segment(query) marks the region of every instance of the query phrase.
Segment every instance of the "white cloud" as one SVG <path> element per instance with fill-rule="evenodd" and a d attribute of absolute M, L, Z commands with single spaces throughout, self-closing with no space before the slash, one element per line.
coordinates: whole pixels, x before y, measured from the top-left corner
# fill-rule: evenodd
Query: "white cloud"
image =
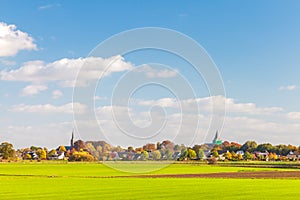
<path fill-rule="evenodd" d="M 144 65 L 138 68 L 137 68 L 136 72 L 143 73 L 149 78 L 168 78 L 175 77 L 179 74 L 178 73 L 176 70 L 164 69 L 156 69 L 148 65 Z"/>
<path fill-rule="evenodd" d="M 163 107 L 178 108 L 182 107 L 183 110 L 188 111 L 193 110 L 196 112 L 195 108 L 191 105 L 195 105 L 195 101 L 197 103 L 201 112 L 211 112 L 214 106 L 215 111 L 219 112 L 223 109 L 225 103 L 226 113 L 241 113 L 255 115 L 268 115 L 280 112 L 284 109 L 277 107 L 268 107 L 262 108 L 258 107 L 253 103 L 236 103 L 234 99 L 221 96 L 213 96 L 209 97 L 200 98 L 177 100 L 174 98 L 164 98 L 156 100 L 143 100 L 139 99 L 130 101 L 141 106 L 152 106 L 157 105 Z"/>
<path fill-rule="evenodd" d="M 107 97 L 97 96 L 98 95 L 94 96 L 94 101 L 99 101 L 108 100 L 108 98 Z"/>
<path fill-rule="evenodd" d="M 279 90 L 284 90 L 291 91 L 297 89 L 297 86 L 295 85 L 289 85 L 287 86 L 283 86 L 279 87 Z"/>
<path fill-rule="evenodd" d="M 61 97 L 63 94 L 60 90 L 54 90 L 52 93 L 52 97 L 53 99 L 57 99 Z"/>
<path fill-rule="evenodd" d="M 287 115 L 288 119 L 296 120 L 300 120 L 300 112 L 289 112 Z"/>
<path fill-rule="evenodd" d="M 37 47 L 35 43 L 34 44 L 34 39 L 26 33 L 16 29 L 18 28 L 14 25 L 7 25 L 6 23 L 0 22 L 0 57 L 15 56 L 19 51 L 24 50 L 37 50 Z"/>
<path fill-rule="evenodd" d="M 49 88 L 45 85 L 29 85 L 27 86 L 22 90 L 21 95 L 23 96 L 34 95 L 40 93 L 42 91 L 44 91 L 48 89 Z"/>
<path fill-rule="evenodd" d="M 73 107 L 76 107 L 77 113 L 84 113 L 86 110 L 86 106 L 82 104 L 78 103 L 70 103 L 59 106 L 57 106 L 49 104 L 29 105 L 24 104 L 14 105 L 11 107 L 10 111 L 15 112 L 35 113 L 44 114 L 56 114 L 60 113 L 67 114 L 72 114 L 73 112 Z"/>
<path fill-rule="evenodd" d="M 130 101 L 141 106 L 152 106 L 157 105 L 163 107 L 168 107 L 177 108 L 179 107 L 179 103 L 177 102 L 175 98 L 161 98 L 163 99 L 153 100 L 136 100 Z"/>
<path fill-rule="evenodd" d="M 106 106 L 99 107 L 97 111 L 98 121 L 102 130 L 108 139 L 114 144 L 124 145 L 129 144 L 139 145 L 140 141 L 136 140 L 128 135 L 124 134 L 124 130 L 131 130 L 135 136 L 151 136 L 151 132 L 142 131 L 140 133 L 131 127 L 133 126 L 146 127 L 154 123 L 151 117 L 155 116 L 155 118 L 161 121 L 166 120 L 166 124 L 157 136 L 156 135 L 147 139 L 143 139 L 142 142 L 154 142 L 167 139 L 174 140 L 179 143 L 187 144 L 208 142 L 212 140 L 216 128 L 209 129 L 212 113 L 198 113 L 194 112 L 182 113 L 179 111 L 168 113 L 161 113 L 157 115 L 153 115 L 148 108 L 154 105 L 159 105 L 163 107 L 178 108 L 178 102 L 171 98 L 165 98 L 161 99 L 144 101 L 140 100 L 132 101 L 139 105 L 145 106 L 147 111 L 138 109 L 136 107 Z M 228 99 L 230 106 L 225 117 L 225 122 L 224 127 L 219 127 L 216 129 L 221 129 L 221 138 L 224 140 L 234 141 L 242 143 L 248 140 L 255 140 L 259 142 L 270 142 L 275 144 L 282 143 L 289 143 L 296 144 L 292 141 L 298 141 L 300 137 L 298 133 L 300 126 L 299 122 L 300 116 L 300 112 L 294 112 L 288 113 L 280 108 L 259 107 L 252 103 L 237 103 L 232 99 Z M 197 103 L 201 102 L 200 108 L 208 104 L 206 98 L 199 98 Z M 188 106 L 188 100 L 184 100 L 180 103 L 186 104 L 183 106 Z M 119 116 L 118 118 L 113 118 L 113 110 Z M 198 127 L 194 126 L 197 119 L 200 122 Z M 180 128 L 183 131 L 177 134 Z M 131 121 L 128 121 L 128 115 L 129 117 Z M 94 130 L 98 130 L 97 126 Z M 217 116 L 219 119 L 221 116 Z M 182 122 L 182 116 L 184 119 Z"/>
<path fill-rule="evenodd" d="M 129 108 L 125 106 L 102 106 L 96 109 L 97 121 L 84 121 L 84 114 L 82 120 L 76 120 L 76 127 L 79 127 L 81 136 L 83 140 L 105 140 L 114 145 L 120 145 L 126 147 L 130 145 L 138 146 L 145 143 L 161 141 L 166 139 L 173 140 L 177 143 L 189 145 L 211 141 L 216 130 L 209 129 L 211 117 L 210 113 L 197 114 L 192 112 L 185 113 L 183 120 L 181 112 L 167 113 L 151 112 L 146 109 L 138 109 L 134 106 Z M 221 132 L 221 139 L 243 143 L 248 140 L 255 140 L 260 143 L 265 142 L 270 142 L 274 144 L 282 143 L 298 145 L 294 143 L 300 140 L 299 130 L 300 126 L 299 122 L 300 116 L 300 112 L 286 112 L 280 108 L 275 109 L 266 107 L 259 107 L 252 103 L 236 103 L 234 99 L 229 99 L 232 104 L 231 111 L 227 112 L 225 124 Z M 48 104 L 40 105 L 26 105 L 22 104 L 11 107 L 11 111 L 18 112 L 30 113 L 55 114 L 68 114 L 72 113 L 72 104 L 68 104 L 57 106 Z M 156 103 L 162 106 L 176 107 L 177 102 L 173 99 L 164 98 L 156 101 L 136 101 L 137 104 L 152 107 Z M 139 132 L 134 126 L 141 128 L 157 123 L 153 130 L 158 130 L 160 123 L 158 122 L 166 120 L 166 124 L 162 128 L 156 136 L 152 130 Z M 26 131 L 27 136 L 33 134 L 39 126 L 28 124 L 15 133 L 11 130 L 12 134 L 22 134 Z M 63 133 L 59 130 L 62 125 L 58 124 L 57 127 L 53 126 L 51 130 L 55 130 L 56 138 L 61 134 L 66 134 L 73 126 L 69 124 Z M 77 103 L 76 108 L 82 111 L 83 114 L 89 113 L 86 106 Z M 136 139 L 125 134 L 124 130 L 137 137 L 146 137 L 150 135 L 151 137 L 143 139 Z M 207 98 L 199 98 L 197 103 L 201 102 L 201 106 L 207 105 Z M 32 140 L 25 137 L 26 142 L 32 145 Z M 52 138 L 51 133 L 46 133 L 45 138 Z M 199 127 L 195 126 L 195 120 L 200 120 Z M 111 111 L 115 111 L 118 117 L 114 118 Z M 183 100 L 186 106 L 190 105 L 188 100 Z M 44 145 L 55 143 L 45 141 Z M 43 141 L 36 138 L 35 142 Z M 19 145 L 23 142 L 17 139 Z M 60 140 L 55 140 L 58 145 Z M 278 114 L 281 117 L 273 117 Z M 97 123 L 97 122 L 100 124 L 100 130 Z M 253 108 L 252 112 L 248 111 Z"/>
<path fill-rule="evenodd" d="M 73 122 L 66 122 L 52 123 L 38 124 L 38 125 L 26 122 L 28 123 L 22 124 L 15 124 L 5 125 L 8 127 L 2 126 L 4 132 L 8 134 L 2 134 L 0 138 L 4 141 L 7 141 L 13 144 L 15 148 L 23 148 L 32 146 L 37 146 L 46 147 L 50 149 L 55 148 L 60 145 L 69 145 L 73 126 Z M 77 139 L 77 136 L 75 132 L 75 139 Z"/>
<path fill-rule="evenodd" d="M 107 76 L 114 72 L 119 72 L 132 69 L 133 65 L 131 63 L 125 62 L 123 57 L 119 56 L 114 56 L 106 59 L 97 57 L 93 57 L 72 59 L 65 58 L 49 63 L 45 63 L 42 61 L 32 61 L 24 63 L 20 68 L 8 71 L 4 70 L 0 71 L 0 80 L 11 81 L 19 81 L 37 83 L 45 83 L 53 81 L 57 81 L 61 86 L 66 87 L 73 87 L 77 77 L 77 86 L 84 86 L 87 81 L 96 80 L 102 75 Z M 80 69 L 80 75 L 78 78 L 77 76 Z M 107 65 L 109 67 L 107 70 Z"/>

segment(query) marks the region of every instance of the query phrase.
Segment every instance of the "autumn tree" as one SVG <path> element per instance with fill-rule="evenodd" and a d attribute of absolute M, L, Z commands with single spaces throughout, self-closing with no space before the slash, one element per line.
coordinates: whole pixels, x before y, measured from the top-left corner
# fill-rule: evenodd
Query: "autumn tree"
<path fill-rule="evenodd" d="M 217 150 L 213 150 L 212 152 L 212 156 L 215 158 L 219 158 L 219 154 Z"/>
<path fill-rule="evenodd" d="M 62 152 L 66 152 L 66 150 L 65 146 L 59 146 L 59 151 Z"/>
<path fill-rule="evenodd" d="M 156 151 L 152 152 L 152 155 L 154 160 L 158 160 L 161 159 L 161 154 L 159 150 L 154 150 Z"/>
<path fill-rule="evenodd" d="M 11 144 L 7 142 L 3 142 L 2 144 L 1 142 L 0 149 L 0 155 L 4 158 L 2 159 L 6 159 L 13 158 L 14 157 L 15 151 L 12 144 Z"/>
<path fill-rule="evenodd" d="M 85 150 L 87 149 L 86 146 L 85 142 L 81 140 L 79 140 L 74 143 L 74 148 L 78 151 L 80 151 L 80 149 Z"/>
<path fill-rule="evenodd" d="M 226 158 L 224 159 L 231 160 L 232 160 L 232 154 L 228 151 L 227 151 L 224 156 Z"/>
<path fill-rule="evenodd" d="M 95 158 L 100 159 L 100 155 L 98 151 L 97 151 L 93 145 L 94 144 L 87 142 L 89 143 L 86 143 L 87 150 L 92 154 Z"/>
<path fill-rule="evenodd" d="M 231 152 L 232 158 L 232 160 L 236 161 L 237 159 L 238 161 L 238 155 L 233 151 Z"/>
<path fill-rule="evenodd" d="M 94 161 L 94 157 L 86 151 L 76 151 L 70 155 L 69 160 L 70 161 Z"/>
<path fill-rule="evenodd" d="M 52 156 L 56 155 L 56 151 L 57 150 L 53 149 L 49 151 L 47 157 L 54 157 Z"/>
<path fill-rule="evenodd" d="M 40 153 L 39 158 L 42 160 L 46 160 L 47 157 L 47 153 L 45 149 L 42 149 Z"/>
<path fill-rule="evenodd" d="M 278 157 L 276 153 L 270 153 L 269 156 L 269 160 L 270 160 L 274 161 L 278 159 Z"/>
<path fill-rule="evenodd" d="M 141 156 L 141 160 L 147 160 L 149 157 L 149 153 L 148 152 L 144 150 L 143 152 L 142 150 Z"/>
<path fill-rule="evenodd" d="M 191 159 L 196 159 L 197 157 L 197 156 L 196 152 L 192 149 L 188 149 L 188 157 Z"/>
<path fill-rule="evenodd" d="M 39 159 L 43 160 L 46 159 L 47 155 L 47 151 L 46 153 L 45 149 L 41 148 L 38 148 L 35 152 L 39 158 Z"/>

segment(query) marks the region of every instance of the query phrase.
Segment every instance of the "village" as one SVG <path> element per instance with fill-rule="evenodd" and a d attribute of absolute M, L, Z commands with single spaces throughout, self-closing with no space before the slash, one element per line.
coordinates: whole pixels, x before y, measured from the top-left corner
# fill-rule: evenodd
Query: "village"
<path fill-rule="evenodd" d="M 187 147 L 184 145 L 175 144 L 168 140 L 162 141 L 155 144 L 151 143 L 146 144 L 142 147 L 135 148 L 131 146 L 125 148 L 112 146 L 104 141 L 89 141 L 85 142 L 81 140 L 74 141 L 74 135 L 72 132 L 72 137 L 69 146 L 59 146 L 55 149 L 49 150 L 46 148 L 32 146 L 29 148 L 14 150 L 12 144 L 4 142 L 0 145 L 0 161 L 8 160 L 9 161 L 32 160 L 55 160 L 78 161 L 139 161 L 152 160 L 161 161 L 165 160 L 184 161 L 195 160 L 206 161 L 209 163 L 213 163 L 219 161 L 248 161 L 252 160 L 267 161 L 300 161 L 300 148 L 292 145 L 278 145 L 274 146 L 268 143 L 262 144 L 258 144 L 254 141 L 248 141 L 242 144 L 220 140 L 218 133 L 217 131 L 211 143 L 207 143 L 191 147 Z"/>

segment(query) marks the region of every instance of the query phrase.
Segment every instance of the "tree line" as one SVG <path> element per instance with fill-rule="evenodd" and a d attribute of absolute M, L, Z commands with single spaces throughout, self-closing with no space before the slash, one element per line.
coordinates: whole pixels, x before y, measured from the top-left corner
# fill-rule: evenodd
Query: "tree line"
<path fill-rule="evenodd" d="M 294 160 L 299 159 L 300 146 L 286 145 L 285 144 L 275 145 L 268 143 L 259 144 L 255 141 L 247 141 L 243 144 L 226 141 L 218 145 L 216 144 L 205 144 L 195 145 L 192 147 L 188 147 L 182 144 L 175 144 L 168 140 L 154 144 L 150 143 L 144 145 L 144 146 L 135 148 L 131 146 L 124 148 L 119 146 L 115 147 L 110 145 L 104 141 L 86 141 L 79 140 L 74 143 L 74 147 L 60 146 L 58 148 L 49 150 L 46 148 L 32 146 L 28 148 L 19 149 L 15 150 L 12 144 L 7 142 L 0 143 L 0 159 L 5 160 L 31 160 L 33 159 L 42 160 L 63 159 L 71 161 L 89 161 L 100 160 L 104 161 L 109 160 L 200 160 L 211 159 L 236 161 L 239 160 L 291 160 L 291 158 Z"/>

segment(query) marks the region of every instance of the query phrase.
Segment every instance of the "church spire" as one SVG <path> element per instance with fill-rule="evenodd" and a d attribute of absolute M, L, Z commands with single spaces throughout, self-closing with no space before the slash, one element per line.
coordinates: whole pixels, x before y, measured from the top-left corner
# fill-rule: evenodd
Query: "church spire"
<path fill-rule="evenodd" d="M 215 136 L 213 140 L 213 144 L 215 145 L 219 145 L 222 144 L 222 140 L 220 140 L 218 131 L 217 129 Z"/>
<path fill-rule="evenodd" d="M 72 134 L 71 141 L 70 140 L 71 150 L 74 146 L 74 130 L 73 128 Z"/>
<path fill-rule="evenodd" d="M 218 135 L 218 131 L 217 129 L 215 136 L 213 140 L 213 144 L 217 144 L 216 143 L 219 137 Z"/>

